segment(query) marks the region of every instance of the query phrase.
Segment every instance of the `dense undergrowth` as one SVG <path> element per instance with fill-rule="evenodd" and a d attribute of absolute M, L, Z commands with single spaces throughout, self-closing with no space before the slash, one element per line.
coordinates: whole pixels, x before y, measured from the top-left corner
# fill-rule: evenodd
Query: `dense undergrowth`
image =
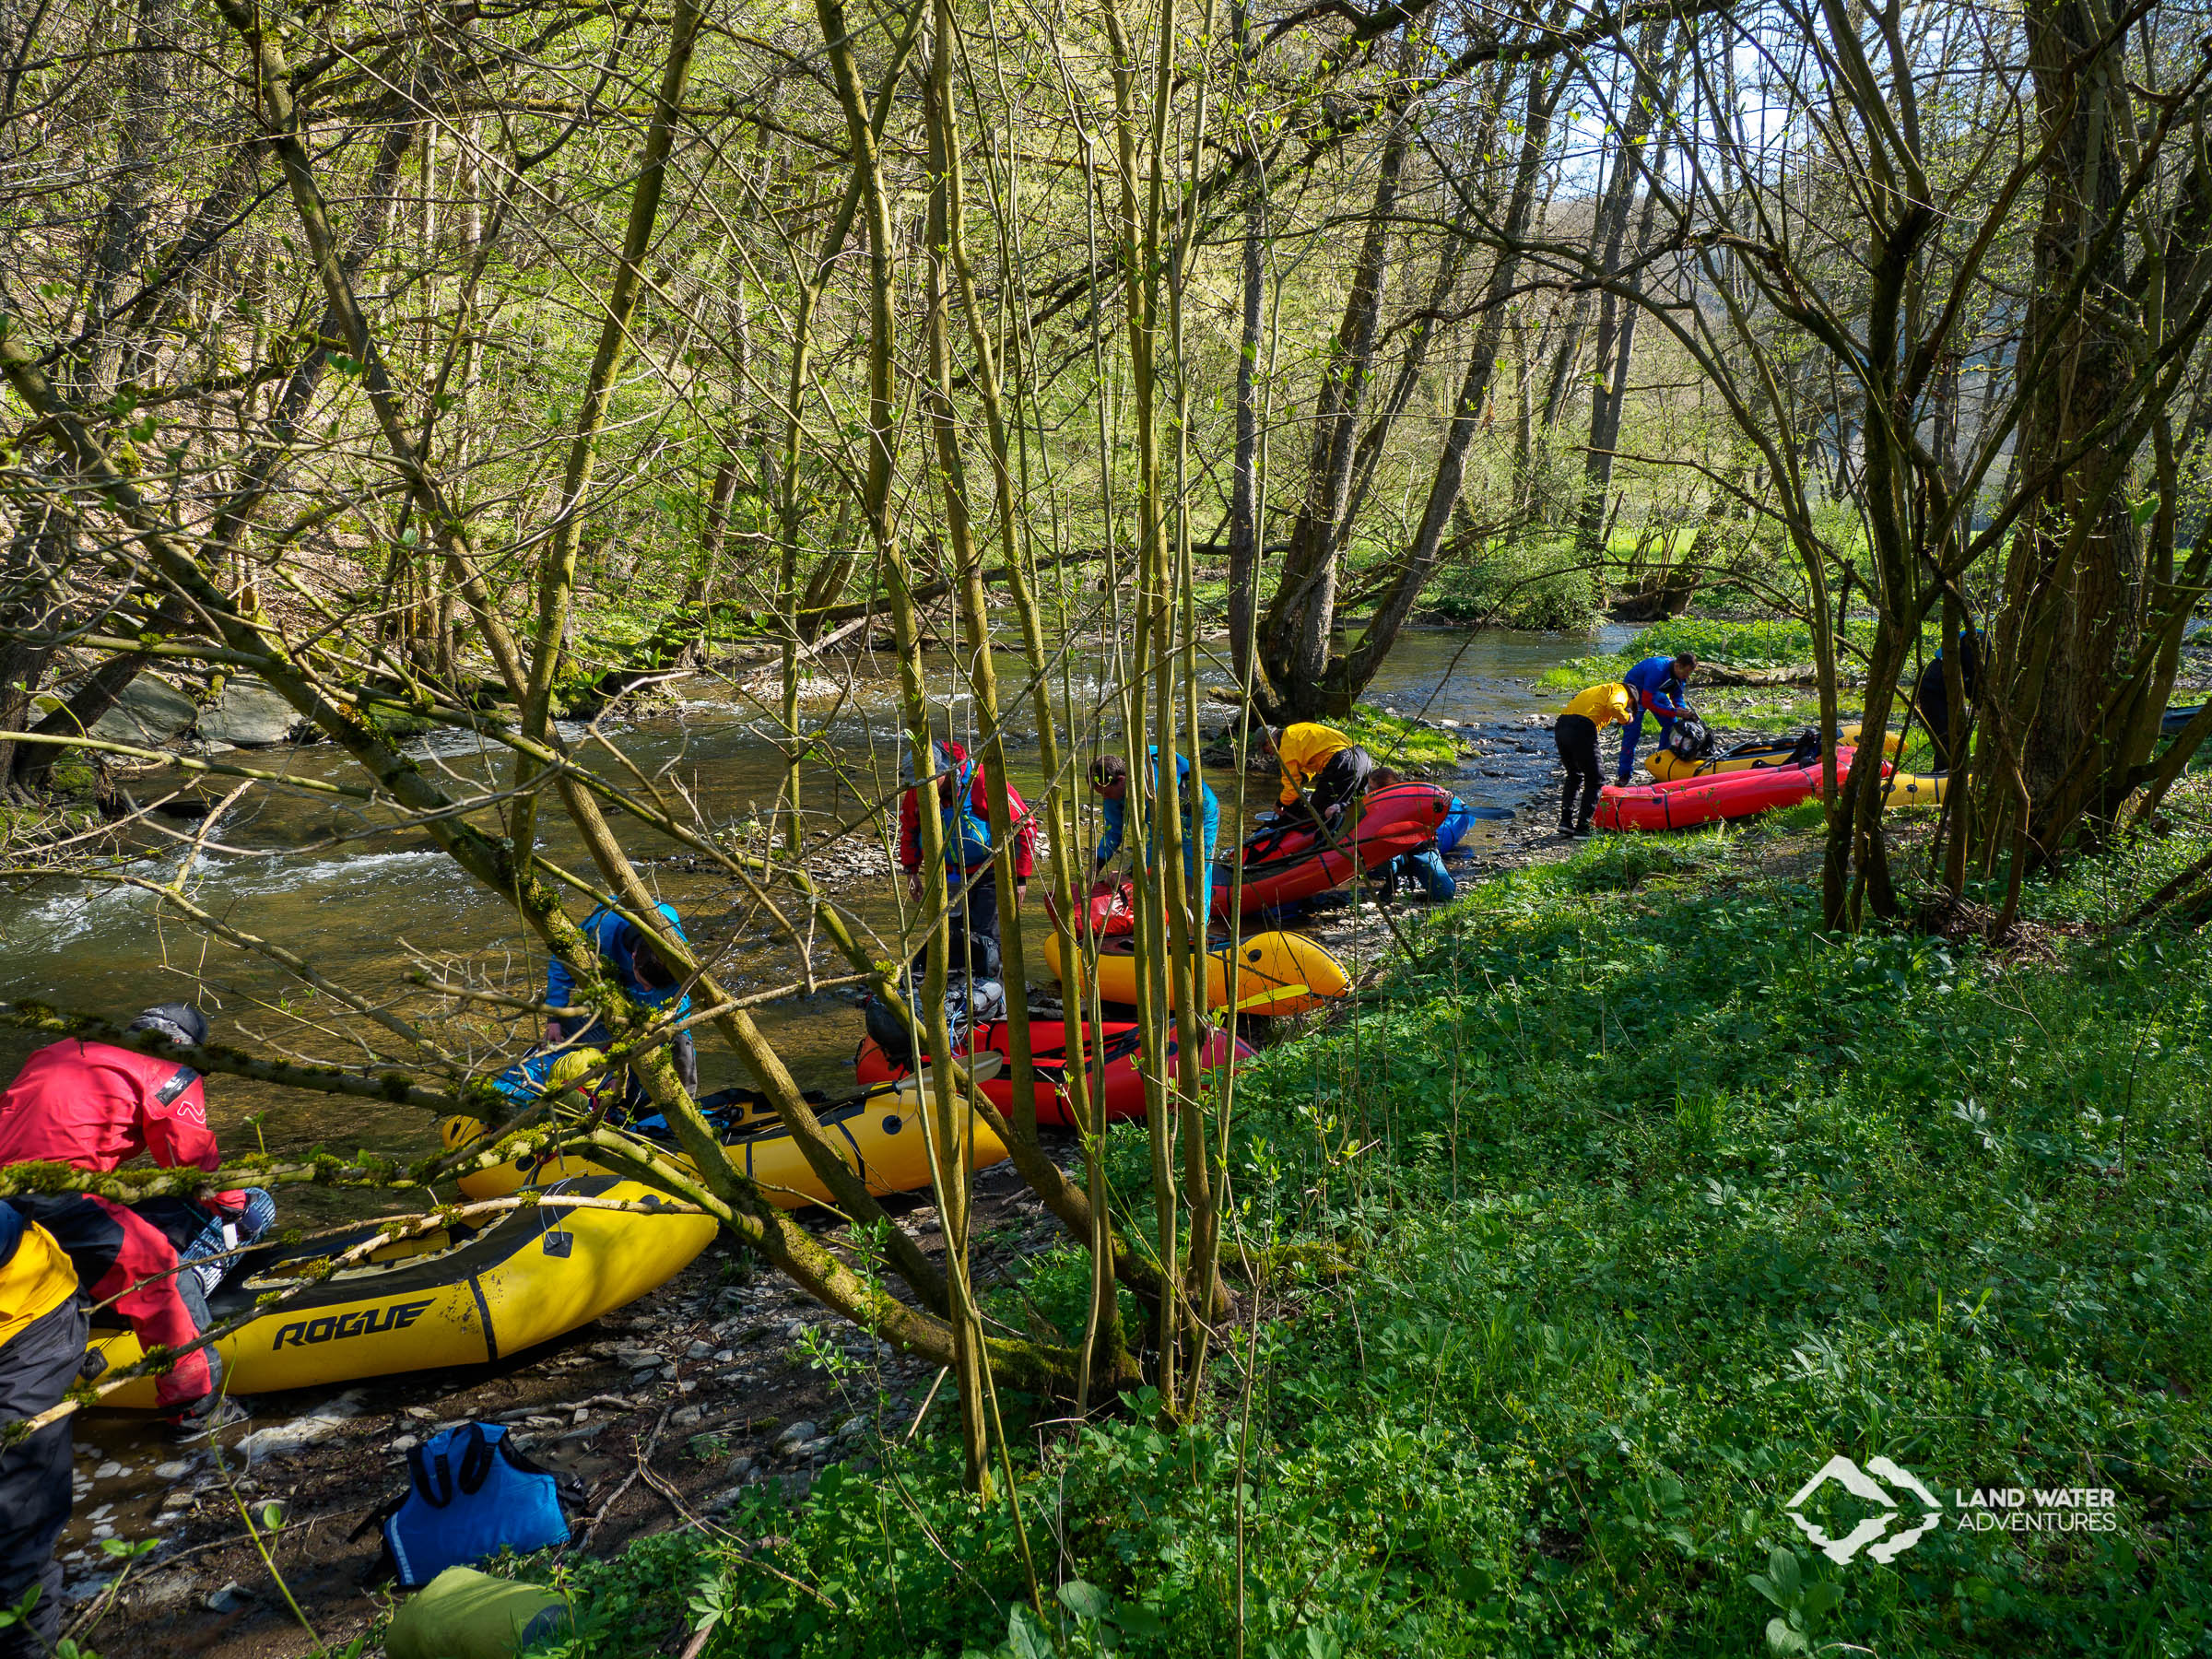
<path fill-rule="evenodd" d="M 1112 1423 L 1015 1429 L 1022 1515 L 959 1495 L 953 1453 L 925 1438 L 865 1475 L 831 1468 L 798 1505 L 763 1495 L 731 1523 L 749 1551 L 672 1534 L 577 1573 L 593 1604 L 592 1654 L 648 1653 L 679 1618 L 719 1621 L 704 1651 L 724 1655 L 1692 1653 L 2200 1653 L 2212 1652 L 2206 1413 L 2212 1122 L 2205 1093 L 2212 939 L 2101 931 L 2201 845 L 2180 836 L 2088 867 L 2033 895 L 2022 939 L 1998 951 L 1916 935 L 1818 935 L 1802 841 L 1777 830 L 1598 841 L 1572 860 L 1487 881 L 1422 931 L 1425 954 L 1348 1022 L 1268 1053 L 1241 1081 L 1231 1164 L 1243 1245 L 1326 1240 L 1357 1265 L 1348 1276 L 1287 1286 L 1217 1364 L 1212 1405 L 1194 1427 L 1163 1428 L 1143 1401 Z M 1942 1501 L 1942 1524 L 1890 1562 L 1825 1559 L 1784 1513 L 1789 1498 L 1835 1454 L 1896 1460 Z M 2114 1490 L 2110 1531 L 1964 1530 L 1954 1494 L 2065 1486 Z M 1048 1253 L 996 1310 L 1010 1324 L 1080 1317 L 1081 1267 Z M 1830 1488 L 1806 1512 L 1838 1538 L 1872 1509 Z M 1131 1197 L 1142 1191 L 1143 1135 L 1114 1138 Z"/>

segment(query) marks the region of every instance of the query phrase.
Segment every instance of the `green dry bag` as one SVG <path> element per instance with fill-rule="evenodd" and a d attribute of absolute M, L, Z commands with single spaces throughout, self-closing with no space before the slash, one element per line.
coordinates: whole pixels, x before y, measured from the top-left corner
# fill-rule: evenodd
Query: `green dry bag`
<path fill-rule="evenodd" d="M 467 1567 L 456 1566 L 444 1570 L 399 1610 L 385 1637 L 386 1659 L 511 1659 L 526 1645 L 562 1634 L 572 1620 L 568 1604 L 545 1587 L 495 1578 Z"/>

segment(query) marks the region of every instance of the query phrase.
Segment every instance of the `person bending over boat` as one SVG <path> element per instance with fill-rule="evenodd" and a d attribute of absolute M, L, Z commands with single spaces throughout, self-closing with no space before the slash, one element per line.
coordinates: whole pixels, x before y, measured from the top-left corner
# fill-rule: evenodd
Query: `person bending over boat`
<path fill-rule="evenodd" d="M 1635 694 L 1624 682 L 1608 682 L 1586 688 L 1574 697 L 1555 723 L 1555 744 L 1566 774 L 1561 801 L 1560 834 L 1573 839 L 1589 834 L 1603 780 L 1597 747 L 1599 730 L 1615 724 L 1629 725 L 1634 720 Z M 1630 759 L 1623 765 L 1632 768 L 1633 731 L 1629 739 Z"/>
<path fill-rule="evenodd" d="M 240 1250 L 260 1237 L 275 1221 L 275 1202 L 260 1188 L 159 1196 L 129 1205 L 87 1194 L 52 1193 L 9 1200 L 26 1219 L 39 1223 L 62 1243 L 93 1301 L 112 1301 L 147 1347 L 188 1345 L 209 1324 L 206 1300 L 237 1263 Z M 32 1053 L 0 1100 L 0 1163 L 53 1162 L 105 1173 L 147 1155 L 158 1168 L 216 1171 L 223 1159 L 207 1123 L 201 1073 L 172 1059 L 84 1039 L 65 1039 Z M 180 1426 L 195 1430 L 207 1425 L 220 1377 L 212 1350 L 185 1356 L 160 1382 L 156 1396 Z M 209 1032 L 205 1015 L 190 1004 L 167 1004 L 146 1009 L 125 1028 L 187 1047 L 205 1045 Z"/>
<path fill-rule="evenodd" d="M 1310 722 L 1262 728 L 1266 749 L 1277 761 L 1282 781 L 1278 805 L 1287 816 L 1302 806 L 1318 825 L 1327 826 L 1348 802 L 1367 794 L 1374 763 L 1367 751 L 1343 733 L 1326 725 Z"/>
<path fill-rule="evenodd" d="M 612 895 L 585 919 L 582 928 L 627 997 L 642 1008 L 666 1011 L 678 1022 L 688 1016 L 692 1005 L 679 975 L 664 960 L 644 931 L 618 913 Z M 547 1044 L 611 1050 L 617 1040 L 602 1018 L 596 1014 L 548 1019 L 545 1034 Z M 696 1046 L 692 1033 L 687 1030 L 673 1039 L 670 1053 L 687 1090 L 696 1096 L 698 1086 Z M 556 959 L 549 960 L 545 1001 L 548 1007 L 570 1006 L 577 982 L 566 964 Z M 677 910 L 665 901 L 655 907 L 676 939 L 688 945 Z M 630 1105 L 643 1100 L 642 1087 L 632 1082 Z"/>
<path fill-rule="evenodd" d="M 1215 793 L 1200 775 L 1197 782 L 1203 798 L 1195 834 L 1190 800 L 1191 763 L 1188 755 L 1177 754 L 1173 794 L 1182 817 L 1182 843 L 1187 888 L 1198 917 L 1210 919 L 1213 873 L 1220 807 Z M 1094 862 L 1094 877 L 1121 849 L 1125 832 L 1128 765 L 1124 756 L 1108 754 L 1093 760 L 1088 782 L 1102 802 L 1102 830 Z M 1166 768 L 1156 745 L 1147 748 L 1155 767 L 1154 810 L 1167 791 Z M 1144 860 L 1157 873 L 1159 839 L 1156 821 L 1148 827 Z"/>
<path fill-rule="evenodd" d="M 1634 771 L 1636 753 L 1647 712 L 1658 717 L 1658 739 L 1664 745 L 1676 721 L 1690 713 L 1685 700 L 1687 685 L 1698 664 L 1693 653 L 1684 652 L 1672 656 L 1655 655 L 1641 660 L 1624 675 L 1621 684 L 1631 693 L 1633 717 L 1624 732 L 1616 782 L 1627 785 Z"/>
<path fill-rule="evenodd" d="M 935 792 L 943 830 L 944 854 L 951 897 L 962 912 L 968 935 L 1000 941 L 1000 909 L 989 807 L 991 788 L 1002 788 L 1014 839 L 1015 908 L 1024 900 L 1034 867 L 1035 827 L 1033 815 L 1011 783 L 988 782 L 984 768 L 957 742 L 936 741 L 933 746 Z M 919 783 L 914 779 L 911 749 L 901 748 L 900 778 L 909 785 L 900 803 L 900 863 L 907 873 L 910 896 L 918 900 L 923 893 Z"/>
<path fill-rule="evenodd" d="M 78 1277 L 67 1254 L 50 1232 L 0 1203 L 0 1428 L 24 1421 L 59 1404 L 76 1380 L 85 1354 L 88 1321 L 78 1297 Z M 53 1651 L 60 1634 L 62 1574 L 53 1550 L 72 1510 L 72 1416 L 65 1417 L 0 1448 L 0 1606 L 15 1607 L 35 1588 L 38 1597 L 27 1617 L 0 1630 L 0 1659 L 38 1659 Z"/>
<path fill-rule="evenodd" d="M 1398 855 L 1372 873 L 1382 899 L 1394 899 L 1402 884 L 1418 883 L 1430 901 L 1444 902 L 1455 897 L 1457 883 L 1444 865 L 1445 853 L 1455 850 L 1474 821 L 1472 812 L 1459 797 L 1453 795 L 1448 811 L 1434 833 L 1425 843 Z M 1391 767 L 1376 767 L 1371 775 L 1371 788 L 1381 789 L 1404 782 L 1402 775 Z"/>

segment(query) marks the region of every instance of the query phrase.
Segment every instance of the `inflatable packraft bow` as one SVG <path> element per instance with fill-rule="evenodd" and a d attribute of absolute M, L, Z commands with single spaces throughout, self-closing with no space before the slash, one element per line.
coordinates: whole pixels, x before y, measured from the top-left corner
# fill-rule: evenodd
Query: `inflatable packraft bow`
<path fill-rule="evenodd" d="M 1822 767 L 1818 759 L 1808 764 L 1748 770 L 1672 781 L 1650 786 L 1606 786 L 1601 790 L 1594 821 L 1598 828 L 1620 830 L 1681 830 L 1791 806 L 1814 797 L 1821 791 Z M 1856 750 L 1846 747 L 1835 751 L 1839 784 L 1847 772 Z"/>
<path fill-rule="evenodd" d="M 528 1204 L 474 1228 L 458 1227 L 384 1248 L 368 1264 L 303 1285 L 330 1258 L 378 1233 L 374 1221 L 336 1238 L 253 1250 L 208 1301 L 217 1320 L 237 1315 L 271 1292 L 296 1292 L 222 1338 L 218 1345 L 229 1393 L 250 1394 L 500 1359 L 569 1332 L 656 1288 L 696 1258 L 716 1233 L 712 1218 L 696 1214 L 652 1214 L 564 1206 L 548 1200 L 571 1194 L 665 1207 L 668 1201 L 634 1182 L 598 1178 L 560 1182 Z M 91 1348 L 109 1367 L 124 1368 L 144 1357 L 136 1335 L 96 1325 Z M 154 1408 L 154 1378 L 135 1379 L 100 1404 L 127 1410 Z"/>
<path fill-rule="evenodd" d="M 810 1091 L 806 1097 L 841 1159 L 865 1180 L 871 1194 L 879 1197 L 927 1188 L 932 1179 L 926 1142 L 916 1115 L 924 1100 L 924 1078 L 903 1077 L 840 1102 Z M 734 1167 L 759 1183 L 769 1201 L 785 1210 L 832 1202 L 830 1194 L 763 1095 L 733 1088 L 700 1100 Z M 585 1156 L 531 1153 L 463 1173 L 457 1185 L 470 1198 L 498 1197 L 527 1186 L 574 1177 L 612 1173 Z M 658 1144 L 663 1156 L 686 1171 L 695 1168 L 688 1157 L 677 1149 L 663 1120 L 655 1117 L 629 1125 L 630 1132 Z M 988 1167 L 1007 1158 L 1006 1147 L 980 1118 L 972 1125 L 975 1169 Z M 485 1124 L 471 1117 L 445 1119 L 441 1127 L 448 1150 L 457 1150 L 485 1133 Z"/>
<path fill-rule="evenodd" d="M 1286 1016 L 1309 1011 L 1346 993 L 1350 980 L 1343 963 L 1316 941 L 1300 935 L 1278 930 L 1254 934 L 1241 940 L 1213 946 L 1206 952 L 1203 999 L 1209 1013 L 1229 1006 L 1231 962 L 1236 966 L 1236 1012 Z M 1077 981 L 1071 982 L 1060 947 L 1060 936 L 1056 930 L 1046 936 L 1045 954 L 1051 971 L 1066 986 L 1071 999 L 1087 994 L 1087 982 L 1093 979 L 1101 1002 L 1135 1006 L 1140 973 L 1134 935 L 1124 933 L 1097 938 L 1095 959 L 1088 947 L 1080 947 Z"/>
<path fill-rule="evenodd" d="M 1072 1063 L 1091 1066 L 1091 1098 L 1095 1106 L 1102 1099 L 1108 1122 L 1141 1119 L 1147 1112 L 1139 1028 L 1133 1022 L 1105 1022 L 1102 1026 L 1079 1028 L 1090 1040 Z M 1064 1021 L 1033 1018 L 1030 1024 L 1038 1122 L 1056 1126 L 1075 1126 L 1070 1113 L 1066 1075 L 1071 1062 L 1067 1025 Z M 998 1065 L 982 1083 L 983 1094 L 1004 1112 L 1012 1111 L 1013 1088 L 1006 1022 L 997 1021 L 973 1027 L 962 1053 L 971 1060 L 995 1055 Z M 864 1039 L 855 1056 L 856 1077 L 865 1086 L 905 1078 L 909 1072 L 871 1039 Z M 1224 1027 L 1211 1030 L 1198 1063 L 1203 1073 L 1225 1064 L 1232 1052 L 1232 1040 Z M 1171 1064 L 1178 1051 L 1171 1021 L 1164 1042 Z M 1233 1041 L 1233 1053 L 1243 1057 L 1256 1052 L 1240 1038 Z"/>

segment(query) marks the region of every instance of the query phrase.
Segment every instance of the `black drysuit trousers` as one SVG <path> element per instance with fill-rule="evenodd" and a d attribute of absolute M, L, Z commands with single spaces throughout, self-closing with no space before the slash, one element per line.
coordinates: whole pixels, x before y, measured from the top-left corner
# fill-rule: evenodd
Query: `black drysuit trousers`
<path fill-rule="evenodd" d="M 45 1654 L 59 1636 L 61 1571 L 53 1548 L 72 1508 L 72 1418 L 65 1418 L 0 1452 L 0 1604 L 13 1607 L 36 1583 L 41 1594 L 29 1620 L 0 1629 L 0 1659 L 35 1659 Z M 0 1346 L 0 1422 L 23 1420 L 57 1405 L 76 1377 L 85 1356 L 88 1319 L 74 1295 Z"/>
<path fill-rule="evenodd" d="M 1566 771 L 1561 806 L 1561 827 L 1586 826 L 1593 817 L 1603 781 L 1597 749 L 1597 726 L 1586 716 L 1568 714 L 1560 716 L 1555 724 L 1555 741 L 1560 759 Z M 1581 792 L 1580 811 L 1576 810 L 1578 786 Z"/>

